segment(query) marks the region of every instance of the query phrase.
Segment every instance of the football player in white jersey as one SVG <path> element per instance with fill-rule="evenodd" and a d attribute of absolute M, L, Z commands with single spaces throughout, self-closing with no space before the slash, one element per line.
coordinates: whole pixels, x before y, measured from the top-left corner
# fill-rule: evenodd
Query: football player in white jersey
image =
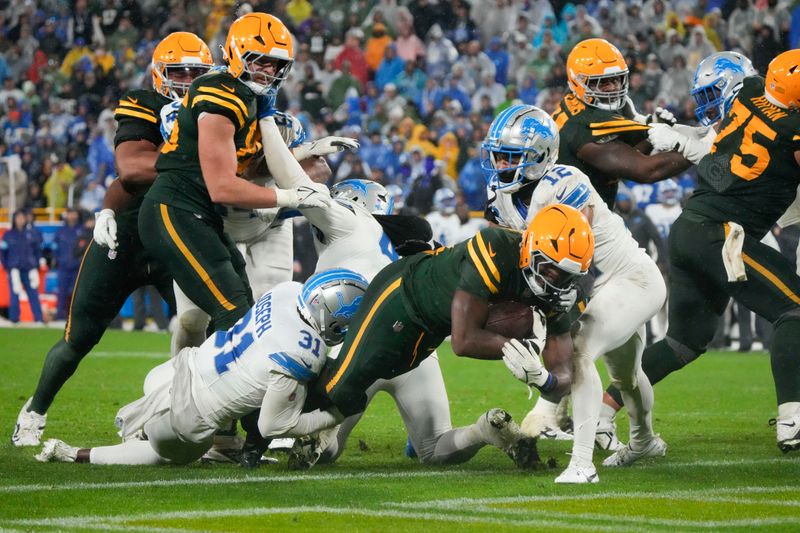
<path fill-rule="evenodd" d="M 670 178 L 657 184 L 657 195 L 658 203 L 652 204 L 646 207 L 645 213 L 655 225 L 664 240 L 668 237 L 670 228 L 682 211 L 681 203 L 683 192 L 682 187 Z"/>
<path fill-rule="evenodd" d="M 434 193 L 433 202 L 433 210 L 429 213 L 425 217 L 431 226 L 434 240 L 446 246 L 450 246 L 459 243 L 459 232 L 461 223 L 456 213 L 456 194 L 450 189 L 445 187 L 439 189 Z"/>
<path fill-rule="evenodd" d="M 41 461 L 81 462 L 99 464 L 187 464 L 199 458 L 210 448 L 215 431 L 230 428 L 231 422 L 260 409 L 257 426 L 262 438 L 306 435 L 328 426 L 342 416 L 334 411 L 314 410 L 306 413 L 302 412 L 309 382 L 318 376 L 326 362 L 327 347 L 341 342 L 350 321 L 365 293 L 368 282 L 360 274 L 344 269 L 331 269 L 312 276 L 306 283 L 284 282 L 262 296 L 251 310 L 228 331 L 218 331 L 199 347 L 183 349 L 177 356 L 152 370 L 145 381 L 145 396 L 119 410 L 116 421 L 124 442 L 119 445 L 79 449 L 56 439 L 47 441 L 37 459 Z M 135 438 L 141 430 L 148 440 Z"/>
<path fill-rule="evenodd" d="M 574 440 L 570 465 L 557 479 L 556 483 L 591 483 L 599 480 L 592 458 L 602 396 L 602 385 L 594 363 L 597 358 L 603 356 L 613 383 L 622 391 L 631 420 L 631 441 L 603 462 L 608 466 L 628 465 L 640 457 L 665 454 L 666 444 L 652 430 L 651 412 L 653 403 L 652 387 L 642 371 L 640 362 L 645 340 L 645 323 L 658 311 L 665 299 L 665 286 L 657 266 L 637 244 L 618 216 L 609 210 L 584 173 L 574 167 L 556 164 L 559 143 L 558 128 L 545 112 L 533 106 L 516 105 L 501 113 L 492 123 L 482 147 L 482 166 L 489 174 L 489 213 L 498 224 L 516 229 L 524 229 L 535 214 L 546 205 L 561 203 L 581 210 L 590 222 L 595 238 L 594 268 L 598 271 L 588 304 L 579 320 L 579 328 L 574 335 L 574 375 L 572 385 Z M 522 424 L 523 430 L 534 436 L 555 425 L 556 398 L 541 399 Z M 576 297 L 574 293 L 563 305 L 570 308 Z"/>
<path fill-rule="evenodd" d="M 398 256 L 393 245 L 425 244 L 418 241 L 430 239 L 430 228 L 420 228 L 418 223 L 427 224 L 420 218 L 408 216 L 400 218 L 400 225 L 405 226 L 407 238 L 394 230 L 391 218 L 386 216 L 391 210 L 391 198 L 383 186 L 367 180 L 346 180 L 335 185 L 331 190 L 334 200 L 328 208 L 300 210 L 312 225 L 318 256 L 317 270 L 335 267 L 344 267 L 359 273 L 369 280 Z M 410 441 L 420 461 L 434 463 L 462 462 L 475 454 L 482 445 L 493 444 L 505 448 L 507 431 L 485 422 L 488 418 L 483 415 L 478 423 L 467 428 L 452 429 L 448 400 L 437 356 L 435 352 L 411 372 L 390 380 L 379 380 L 367 390 L 368 401 L 382 390 L 390 394 L 396 402 L 408 432 Z M 360 418 L 360 414 L 345 419 L 338 430 L 325 432 L 310 443 L 297 443 L 293 455 L 311 454 L 307 468 L 319 459 L 331 463 L 342 453 L 348 436 Z M 277 185 L 282 188 L 290 188 L 300 184 L 316 187 L 293 160 L 280 151 L 265 151 L 265 158 Z M 280 133 L 272 120 L 266 118 L 259 121 L 265 146 L 275 141 Z M 443 435 L 466 431 L 477 436 L 471 439 L 446 439 L 437 447 Z M 387 234 L 398 233 L 390 239 Z"/>

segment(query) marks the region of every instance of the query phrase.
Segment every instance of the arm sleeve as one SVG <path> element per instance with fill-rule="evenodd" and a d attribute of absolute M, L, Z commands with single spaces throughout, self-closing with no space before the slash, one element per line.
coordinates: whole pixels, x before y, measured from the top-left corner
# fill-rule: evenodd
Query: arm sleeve
<path fill-rule="evenodd" d="M 326 428 L 332 427 L 339 422 L 339 417 L 329 411 L 315 410 L 308 413 L 301 413 L 307 393 L 306 386 L 287 376 L 278 373 L 264 396 L 258 422 L 259 432 L 266 438 L 281 436 L 296 437 L 307 435 Z"/>

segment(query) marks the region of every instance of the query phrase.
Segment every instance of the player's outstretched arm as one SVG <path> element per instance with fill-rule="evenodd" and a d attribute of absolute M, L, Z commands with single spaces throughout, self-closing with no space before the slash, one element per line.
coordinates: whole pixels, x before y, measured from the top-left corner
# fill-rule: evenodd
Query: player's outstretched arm
<path fill-rule="evenodd" d="M 281 436 L 294 437 L 299 437 L 307 435 L 332 427 L 341 422 L 343 418 L 336 410 L 330 411 L 315 410 L 308 413 L 302 413 L 307 393 L 307 386 L 290 377 L 282 374 L 274 379 L 267 390 L 263 399 L 258 422 L 259 431 L 264 438 L 272 438 Z"/>
<path fill-rule="evenodd" d="M 653 155 L 645 155 L 634 148 L 620 141 L 612 141 L 604 144 L 592 143 L 587 143 L 578 150 L 577 155 L 582 159 L 604 173 L 614 175 L 622 179 L 629 180 L 639 183 L 654 183 L 679 174 L 688 168 L 693 164 L 677 152 L 666 152 Z"/>
<path fill-rule="evenodd" d="M 259 119 L 259 126 L 261 131 L 264 156 L 269 170 L 279 188 L 291 188 L 303 185 L 313 185 L 312 181 L 287 146 L 272 115 Z"/>
<path fill-rule="evenodd" d="M 451 306 L 451 340 L 453 351 L 459 356 L 488 360 L 500 360 L 503 355 L 502 348 L 509 339 L 503 336 L 484 329 L 489 313 L 489 304 L 487 300 L 463 290 L 456 290 Z"/>

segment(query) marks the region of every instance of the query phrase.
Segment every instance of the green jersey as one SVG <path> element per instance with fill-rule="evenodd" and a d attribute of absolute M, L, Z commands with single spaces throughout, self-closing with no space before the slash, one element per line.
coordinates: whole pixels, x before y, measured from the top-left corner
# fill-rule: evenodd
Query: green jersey
<path fill-rule="evenodd" d="M 454 246 L 423 253 L 409 258 L 402 277 L 402 289 L 404 298 L 410 307 L 408 311 L 413 320 L 433 333 L 448 336 L 451 330 L 451 304 L 456 290 L 462 290 L 492 302 L 515 300 L 538 306 L 547 312 L 549 305 L 533 297 L 519 267 L 519 258 L 522 233 L 504 228 L 494 227 L 483 229 L 470 239 Z"/>
<path fill-rule="evenodd" d="M 755 76 L 746 78 L 727 115 L 722 122 L 710 154 L 704 157 L 698 166 L 699 184 L 684 209 L 705 219 L 720 222 L 732 221 L 741 225 L 748 234 L 760 240 L 795 199 L 800 178 L 800 172 L 794 153 L 800 149 L 800 113 L 779 108 L 768 101 L 764 93 L 765 82 L 763 78 Z"/>
<path fill-rule="evenodd" d="M 150 90 L 132 90 L 126 92 L 120 100 L 118 106 L 115 110 L 114 118 L 119 123 L 114 140 L 115 148 L 123 142 L 144 140 L 150 142 L 157 147 L 161 145 L 163 141 L 160 130 L 161 122 L 161 109 L 172 102 L 169 98 Z M 144 191 L 133 199 L 123 212 L 116 215 L 117 223 L 127 225 L 135 230 L 137 225 L 138 211 L 144 197 Z"/>
<path fill-rule="evenodd" d="M 256 113 L 256 96 L 245 84 L 224 71 L 218 71 L 201 76 L 194 80 L 183 101 L 169 139 L 163 146 L 156 164 L 158 178 L 147 194 L 149 199 L 206 217 L 221 224 L 221 220 L 209 195 L 201 170 L 198 153 L 198 121 L 202 113 L 224 115 L 235 125 L 234 141 L 238 165 L 237 175 L 241 175 L 251 160 L 261 149 L 260 134 Z"/>
<path fill-rule="evenodd" d="M 621 111 L 612 111 L 586 105 L 571 92 L 563 98 L 553 116 L 559 131 L 560 137 L 558 163 L 576 167 L 586 174 L 601 197 L 609 207 L 613 209 L 620 177 L 600 171 L 579 157 L 577 152 L 588 143 L 602 144 L 617 140 L 633 146 L 646 139 L 649 126 L 634 121 L 623 115 Z"/>

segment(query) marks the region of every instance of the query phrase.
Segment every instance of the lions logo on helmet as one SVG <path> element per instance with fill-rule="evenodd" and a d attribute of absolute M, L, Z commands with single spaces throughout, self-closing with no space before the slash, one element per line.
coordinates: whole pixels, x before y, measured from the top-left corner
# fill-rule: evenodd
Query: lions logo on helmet
<path fill-rule="evenodd" d="M 337 183 L 331 187 L 331 195 L 333 199 L 341 201 L 351 202 L 362 207 L 372 214 L 387 215 L 392 213 L 394 200 L 383 185 L 373 181 L 364 179 L 348 179 Z"/>
<path fill-rule="evenodd" d="M 708 126 L 718 121 L 727 114 L 729 106 L 741 87 L 745 77 L 758 75 L 748 58 L 736 52 L 723 51 L 715 53 L 710 55 L 700 62 L 695 73 L 691 94 L 696 103 L 695 115 L 702 126 Z"/>
<path fill-rule="evenodd" d="M 515 105 L 501 112 L 491 123 L 487 136 L 481 146 L 481 165 L 487 180 L 498 192 L 511 193 L 516 191 L 526 184 L 537 180 L 546 174 L 555 163 L 558 155 L 559 137 L 557 126 L 548 114 L 535 106 L 525 105 Z"/>
<path fill-rule="evenodd" d="M 328 346 L 339 344 L 343 340 L 350 322 L 359 307 L 367 288 L 368 282 L 363 276 L 351 270 L 340 268 L 336 268 L 323 271 L 313 275 L 306 281 L 298 298 L 298 310 L 303 317 L 320 332 L 321 336 Z"/>

